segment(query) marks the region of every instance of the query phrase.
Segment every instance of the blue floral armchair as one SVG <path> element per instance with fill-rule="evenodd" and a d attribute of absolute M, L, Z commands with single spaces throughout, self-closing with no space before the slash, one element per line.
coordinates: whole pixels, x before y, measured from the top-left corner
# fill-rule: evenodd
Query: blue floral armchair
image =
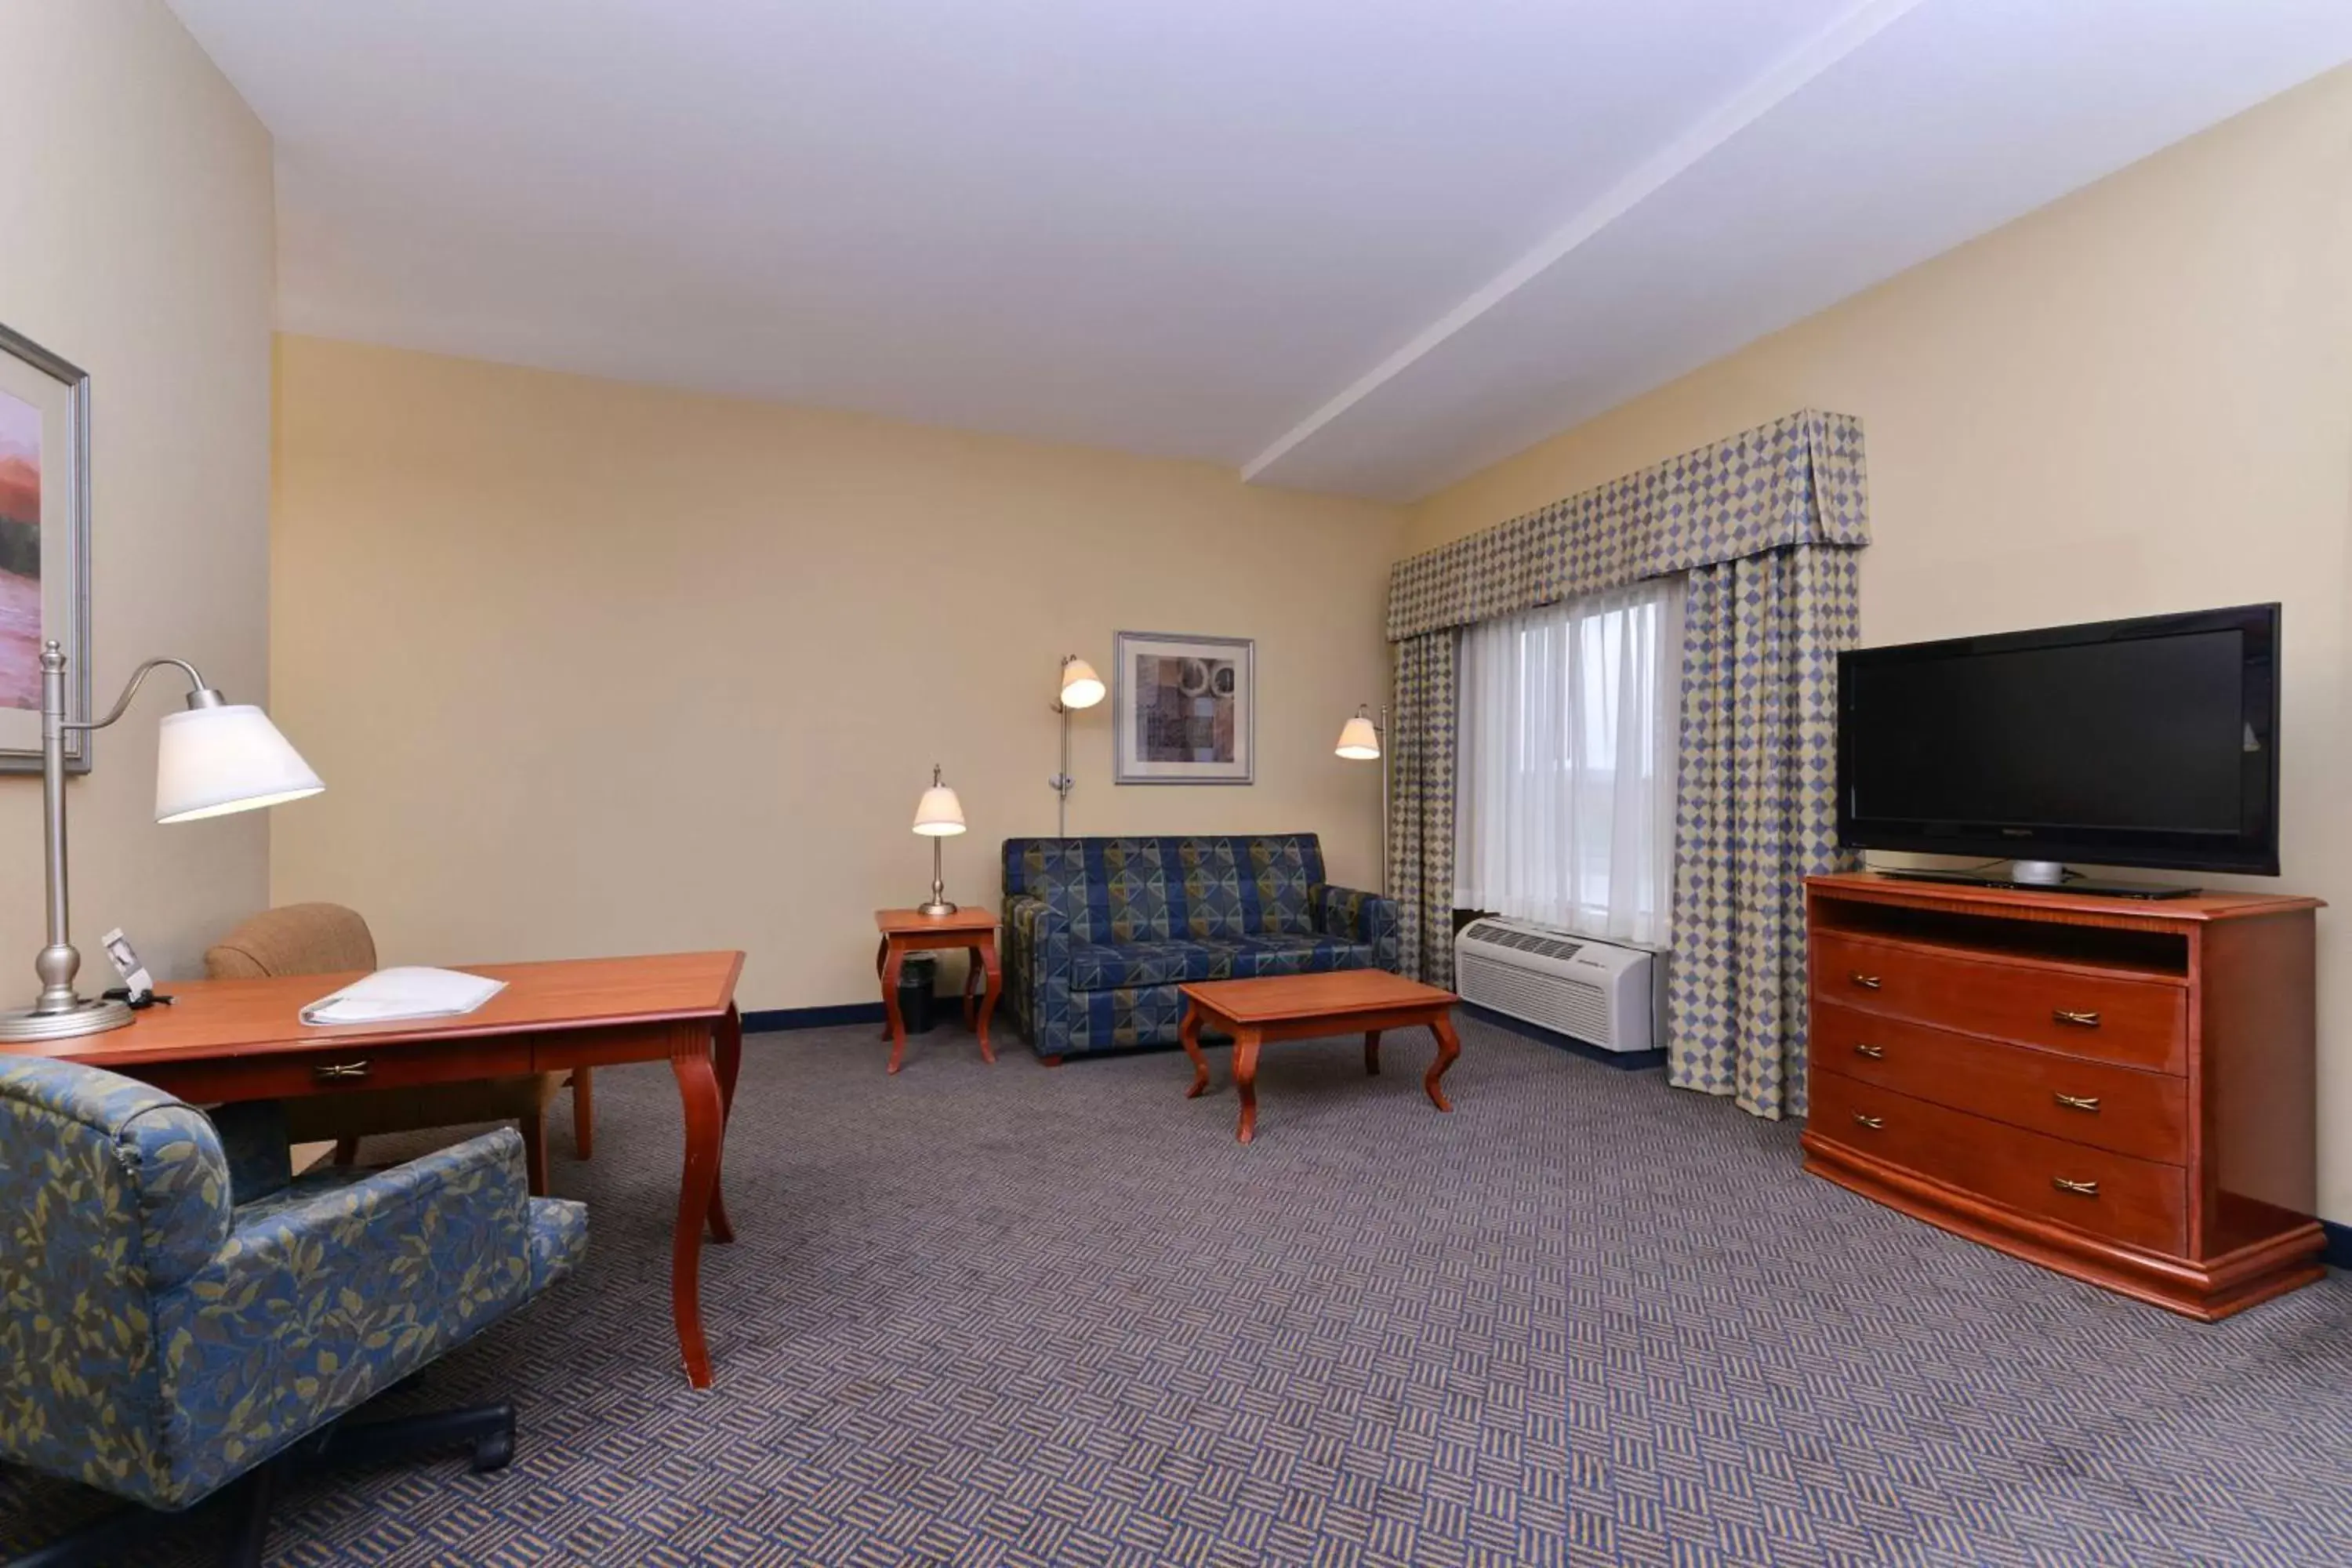
<path fill-rule="evenodd" d="M 279 1107 L 272 1101 L 229 1107 L 211 1117 L 152 1087 L 104 1071 L 47 1059 L 0 1057 L 0 1459 L 86 1483 L 154 1510 L 184 1510 L 278 1456 L 320 1458 L 336 1419 L 513 1310 L 572 1270 L 585 1247 L 583 1205 L 528 1196 L 520 1137 L 504 1129 L 385 1171 L 338 1167 L 293 1178 Z M 355 1428 L 373 1436 L 344 1443 L 373 1458 L 399 1449 L 397 1427 L 420 1443 L 472 1442 L 478 1468 L 497 1468 L 512 1451 L 511 1405 Z M 143 1526 L 136 1510 L 38 1560 L 110 1562 Z M 232 1560 L 257 1560 L 268 1487 L 251 1504 Z"/>
<path fill-rule="evenodd" d="M 1392 900 L 1328 884 L 1317 835 L 1008 839 L 1003 848 L 1006 997 L 1017 1024 L 1038 1055 L 1054 1061 L 1070 1054 L 1177 1045 L 1183 983 L 1366 968 L 1398 969 L 1399 913 Z"/>

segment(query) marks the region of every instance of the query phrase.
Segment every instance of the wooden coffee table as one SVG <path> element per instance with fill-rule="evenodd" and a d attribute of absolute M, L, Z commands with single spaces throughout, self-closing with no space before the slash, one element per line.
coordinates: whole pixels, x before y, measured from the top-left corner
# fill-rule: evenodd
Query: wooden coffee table
<path fill-rule="evenodd" d="M 1438 1055 L 1423 1080 L 1430 1100 L 1440 1111 L 1452 1110 L 1440 1081 L 1461 1051 L 1450 1017 L 1454 994 L 1381 971 L 1346 971 L 1316 974 L 1185 984 L 1180 989 L 1189 1001 L 1179 1036 L 1196 1072 L 1187 1098 L 1199 1097 L 1208 1087 L 1209 1071 L 1198 1040 L 1203 1023 L 1218 1025 L 1234 1037 L 1233 1071 L 1240 1102 L 1237 1141 L 1246 1143 L 1253 1139 L 1256 1117 L 1255 1074 L 1259 1047 L 1268 1042 L 1364 1031 L 1366 1073 L 1378 1076 L 1380 1040 L 1384 1030 L 1426 1026 L 1437 1039 Z"/>

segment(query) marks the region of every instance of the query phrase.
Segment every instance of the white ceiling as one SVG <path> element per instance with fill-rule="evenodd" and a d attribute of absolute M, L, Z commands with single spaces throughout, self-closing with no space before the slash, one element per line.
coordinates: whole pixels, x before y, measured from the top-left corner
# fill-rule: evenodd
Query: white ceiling
<path fill-rule="evenodd" d="M 1266 482 L 1410 500 L 2352 58 L 2348 0 L 170 0 L 277 137 L 281 324 L 286 330 L 1227 464 Z"/>

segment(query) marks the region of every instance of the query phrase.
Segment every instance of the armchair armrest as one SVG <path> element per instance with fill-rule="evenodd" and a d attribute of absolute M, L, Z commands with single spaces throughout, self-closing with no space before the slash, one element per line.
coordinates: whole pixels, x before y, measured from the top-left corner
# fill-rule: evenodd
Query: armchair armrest
<path fill-rule="evenodd" d="M 204 1268 L 156 1300 L 156 1337 L 163 1352 L 165 1428 L 159 1504 L 169 1508 L 202 1496 L 224 1479 L 387 1387 L 524 1301 L 531 1292 L 529 1202 L 521 1138 L 504 1128 L 387 1171 L 305 1179 L 236 1211 L 230 1237 Z"/>
<path fill-rule="evenodd" d="M 1399 968 L 1401 916 L 1397 901 L 1383 896 L 1328 884 L 1316 884 L 1309 892 L 1319 932 L 1373 947 L 1375 967 L 1393 972 Z"/>

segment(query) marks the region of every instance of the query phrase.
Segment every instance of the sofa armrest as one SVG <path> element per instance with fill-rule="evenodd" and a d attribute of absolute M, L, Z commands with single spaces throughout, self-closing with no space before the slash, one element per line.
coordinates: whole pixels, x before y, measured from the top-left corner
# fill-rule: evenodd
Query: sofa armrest
<path fill-rule="evenodd" d="M 1042 1055 L 1058 1055 L 1067 1049 L 1070 1033 L 1069 994 L 1073 970 L 1071 921 L 1045 898 L 1026 892 L 1008 900 L 1003 913 L 1013 987 L 1018 994 L 1017 1011 L 1032 1046 Z"/>
<path fill-rule="evenodd" d="M 156 1505 L 180 1507 L 425 1365 L 530 1298 L 532 1281 L 527 1182 L 520 1135 L 504 1128 L 399 1166 L 354 1179 L 306 1179 L 236 1214 L 230 1236 L 206 1266 L 156 1300 L 156 1338 L 163 1355 L 164 1433 Z"/>
<path fill-rule="evenodd" d="M 1401 917 L 1397 901 L 1383 896 L 1328 884 L 1317 884 L 1309 892 L 1319 932 L 1373 947 L 1375 966 L 1393 973 L 1399 968 Z"/>

